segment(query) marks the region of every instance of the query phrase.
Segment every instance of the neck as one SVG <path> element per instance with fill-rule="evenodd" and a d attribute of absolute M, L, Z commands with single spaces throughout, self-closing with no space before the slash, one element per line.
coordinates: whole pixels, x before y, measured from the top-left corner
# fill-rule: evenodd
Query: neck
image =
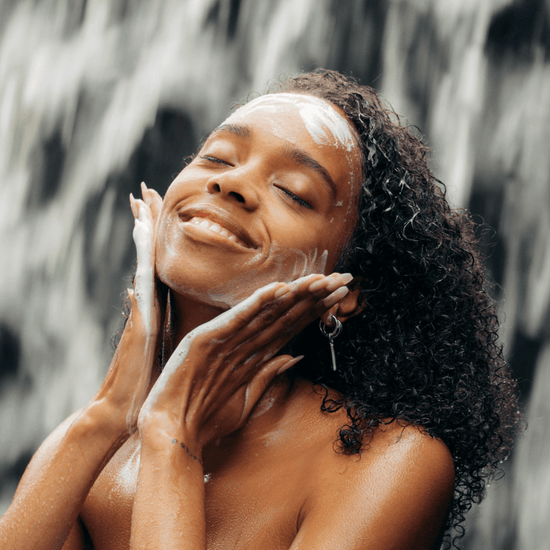
<path fill-rule="evenodd" d="M 174 344 L 176 347 L 182 339 L 190 332 L 196 328 L 210 321 L 219 315 L 225 310 L 221 307 L 214 306 L 186 296 L 177 295 L 172 291 L 171 305 L 173 318 Z"/>

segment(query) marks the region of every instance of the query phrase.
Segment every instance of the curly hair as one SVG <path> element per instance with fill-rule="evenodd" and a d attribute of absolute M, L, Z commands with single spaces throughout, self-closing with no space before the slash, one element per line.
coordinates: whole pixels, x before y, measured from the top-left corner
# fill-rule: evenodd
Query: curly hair
<path fill-rule="evenodd" d="M 487 481 L 499 471 L 499 464 L 507 457 L 521 421 L 514 383 L 504 359 L 497 333 L 499 324 L 476 238 L 476 224 L 467 211 L 450 209 L 443 184 L 433 176 L 428 165 L 428 149 L 410 127 L 406 127 L 392 110 L 384 106 L 374 90 L 331 70 L 319 70 L 280 81 L 268 92 L 304 93 L 325 99 L 343 110 L 360 136 L 363 176 L 357 227 L 335 270 L 352 272 L 360 286 L 361 314 L 349 319 L 336 345 L 338 372 L 332 371 L 326 342 L 315 325 L 306 328 L 297 345 L 307 354 L 316 349 L 324 351 L 303 364 L 298 374 L 326 387 L 322 409 L 331 413 L 344 407 L 350 422 L 340 429 L 337 445 L 342 453 L 360 453 L 376 426 L 393 422 L 412 423 L 445 442 L 453 456 L 455 468 L 455 493 L 447 525 L 462 536 L 464 517 L 473 504 L 482 501 Z M 340 392 L 341 398 L 329 398 L 328 386 Z"/>

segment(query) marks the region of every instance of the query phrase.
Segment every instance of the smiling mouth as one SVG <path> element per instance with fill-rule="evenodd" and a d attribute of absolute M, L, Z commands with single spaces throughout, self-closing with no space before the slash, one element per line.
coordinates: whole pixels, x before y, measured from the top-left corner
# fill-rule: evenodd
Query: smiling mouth
<path fill-rule="evenodd" d="M 206 230 L 217 234 L 222 236 L 226 238 L 230 241 L 239 245 L 246 248 L 251 248 L 236 235 L 218 223 L 211 220 L 205 217 L 199 216 L 194 216 L 186 222 Z"/>

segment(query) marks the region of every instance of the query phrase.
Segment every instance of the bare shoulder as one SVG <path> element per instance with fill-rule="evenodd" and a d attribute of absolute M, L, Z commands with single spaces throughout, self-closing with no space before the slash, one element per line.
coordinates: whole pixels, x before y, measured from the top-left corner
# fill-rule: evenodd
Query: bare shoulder
<path fill-rule="evenodd" d="M 16 491 L 15 496 L 17 496 L 28 484 L 33 482 L 34 478 L 34 474 L 41 470 L 44 461 L 50 461 L 58 446 L 67 432 L 69 428 L 75 419 L 82 411 L 78 410 L 67 418 L 47 437 L 33 456 L 25 471 Z"/>
<path fill-rule="evenodd" d="M 318 465 L 317 475 L 327 479 L 327 483 L 319 486 L 318 492 L 332 491 L 343 482 L 357 488 L 356 492 L 371 494 L 389 491 L 393 494 L 408 492 L 413 492 L 418 496 L 434 493 L 441 494 L 443 499 L 449 499 L 454 490 L 454 464 L 450 451 L 442 441 L 427 434 L 423 429 L 413 425 L 402 425 L 395 423 L 377 428 L 374 432 L 372 438 L 360 454 L 352 455 L 335 452 L 324 454 Z"/>
<path fill-rule="evenodd" d="M 323 540 L 338 540 L 338 547 L 344 549 L 367 548 L 371 550 L 393 548 L 429 549 L 440 534 L 454 491 L 454 467 L 451 453 L 442 441 L 429 435 L 422 429 L 412 425 L 394 423 L 376 429 L 369 443 L 360 455 L 329 453 L 323 455 L 316 468 L 316 484 L 303 511 L 302 522 L 294 548 L 329 548 Z"/>
<path fill-rule="evenodd" d="M 390 471 L 396 470 L 411 475 L 431 478 L 437 477 L 439 483 L 444 482 L 454 488 L 454 463 L 448 447 L 438 438 L 430 436 L 423 428 L 413 425 L 394 422 L 388 425 L 377 428 L 373 435 L 372 440 L 361 454 L 361 458 L 358 462 L 358 473 L 363 468 L 366 474 L 373 465 L 379 474 L 381 468 Z M 363 466 L 359 465 L 364 457 L 365 459 Z"/>

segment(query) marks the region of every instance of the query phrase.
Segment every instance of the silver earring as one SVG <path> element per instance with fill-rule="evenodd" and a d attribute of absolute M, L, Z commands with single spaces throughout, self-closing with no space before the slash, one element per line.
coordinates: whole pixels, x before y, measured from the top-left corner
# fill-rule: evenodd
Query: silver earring
<path fill-rule="evenodd" d="M 334 340 L 340 333 L 342 329 L 342 324 L 333 314 L 329 317 L 331 321 L 334 326 L 333 330 L 329 332 L 326 325 L 321 320 L 319 325 L 321 331 L 324 336 L 328 337 L 331 353 L 332 363 L 332 367 L 334 372 L 337 370 L 335 353 L 334 348 Z"/>

